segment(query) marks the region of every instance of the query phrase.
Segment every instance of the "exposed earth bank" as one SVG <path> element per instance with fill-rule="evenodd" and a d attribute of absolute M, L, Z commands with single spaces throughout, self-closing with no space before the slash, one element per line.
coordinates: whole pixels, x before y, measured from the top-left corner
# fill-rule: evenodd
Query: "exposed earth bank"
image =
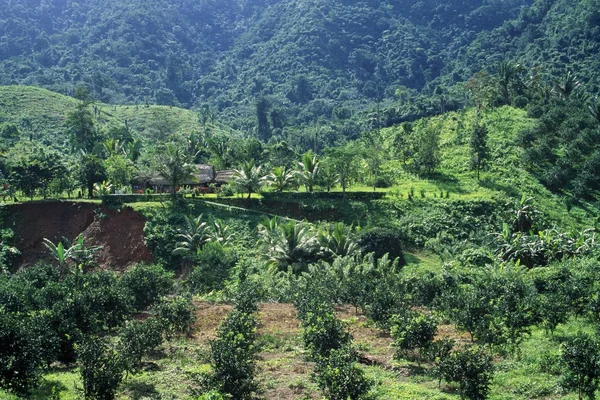
<path fill-rule="evenodd" d="M 72 202 L 45 202 L 17 204 L 8 206 L 7 224 L 15 233 L 14 246 L 24 255 L 20 261 L 21 266 L 30 265 L 41 259 L 48 259 L 48 251 L 42 242 L 45 237 L 57 244 L 63 237 L 73 241 L 80 233 L 83 237 L 86 246 L 102 246 L 97 255 L 97 261 L 100 267 L 122 270 L 133 264 L 152 261 L 151 253 L 144 243 L 143 228 L 146 221 L 141 215 L 129 208 L 123 208 L 119 210 L 109 209 L 94 203 Z"/>

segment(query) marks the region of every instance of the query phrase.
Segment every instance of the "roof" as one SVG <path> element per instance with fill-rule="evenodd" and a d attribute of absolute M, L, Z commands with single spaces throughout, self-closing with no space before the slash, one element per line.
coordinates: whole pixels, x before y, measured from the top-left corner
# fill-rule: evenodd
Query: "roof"
<path fill-rule="evenodd" d="M 220 170 L 222 171 L 217 171 L 215 179 L 216 184 L 217 183 L 226 183 L 233 179 L 233 178 L 235 171 L 233 170 Z"/>
<path fill-rule="evenodd" d="M 194 166 L 196 170 L 193 174 L 193 179 L 189 179 L 181 182 L 181 185 L 190 185 L 207 184 L 215 181 L 216 175 L 215 168 L 211 165 L 198 164 Z M 154 172 L 149 176 L 138 178 L 138 182 L 158 186 L 170 186 L 170 181 L 165 178 L 158 172 Z"/>

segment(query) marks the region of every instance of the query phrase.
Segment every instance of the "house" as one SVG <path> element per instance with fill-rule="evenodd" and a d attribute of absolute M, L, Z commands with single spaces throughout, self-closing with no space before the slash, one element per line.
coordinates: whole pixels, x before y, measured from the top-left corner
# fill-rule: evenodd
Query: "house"
<path fill-rule="evenodd" d="M 218 187 L 228 182 L 233 176 L 233 170 L 216 171 L 214 165 L 196 164 L 193 178 L 180 183 L 179 187 L 188 187 L 191 189 L 197 189 L 206 192 L 210 191 L 210 186 L 213 184 Z M 159 173 L 153 171 L 149 176 L 139 177 L 133 182 L 133 193 L 144 193 L 148 188 L 157 193 L 163 193 L 172 192 L 171 183 Z"/>

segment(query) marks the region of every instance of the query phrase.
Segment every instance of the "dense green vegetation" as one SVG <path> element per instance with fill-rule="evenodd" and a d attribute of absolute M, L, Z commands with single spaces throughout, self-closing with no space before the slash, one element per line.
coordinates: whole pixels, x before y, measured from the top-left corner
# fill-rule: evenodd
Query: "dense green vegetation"
<path fill-rule="evenodd" d="M 600 117 L 598 61 L 599 0 L 421 1 L 282 0 L 170 1 L 86 1 L 6 2 L 0 10 L 0 149 L 0 397 L 42 399 L 255 399 L 259 398 L 394 399 L 594 399 L 600 384 L 600 245 Z M 66 200 L 67 209 L 89 202 L 89 228 L 66 238 L 61 230 L 30 244 L 21 227 L 28 219 L 15 211 L 20 206 Z M 138 217 L 138 248 L 148 253 L 137 266 L 111 264 L 93 232 L 111 235 L 108 221 L 120 214 Z"/>

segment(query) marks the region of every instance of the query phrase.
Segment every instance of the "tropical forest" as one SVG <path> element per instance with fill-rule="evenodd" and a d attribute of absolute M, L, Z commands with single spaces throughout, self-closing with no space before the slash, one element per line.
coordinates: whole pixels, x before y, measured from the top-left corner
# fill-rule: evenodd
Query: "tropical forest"
<path fill-rule="evenodd" d="M 0 0 L 0 400 L 464 400 L 595 400 L 600 390 L 600 0 Z"/>

